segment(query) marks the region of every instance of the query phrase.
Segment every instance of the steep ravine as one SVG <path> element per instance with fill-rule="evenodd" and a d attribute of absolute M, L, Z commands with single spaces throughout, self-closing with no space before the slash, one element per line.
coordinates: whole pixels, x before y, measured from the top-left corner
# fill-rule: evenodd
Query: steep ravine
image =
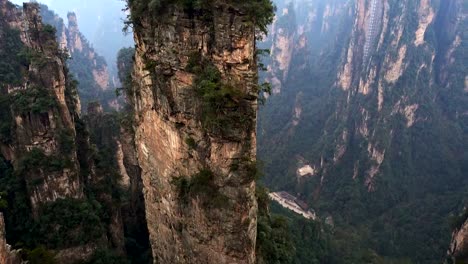
<path fill-rule="evenodd" d="M 281 60 L 287 65 L 288 73 L 284 77 L 280 62 L 267 62 L 271 72 L 282 82 L 281 92 L 270 97 L 259 118 L 259 157 L 265 160 L 267 186 L 275 190 L 285 190 L 298 195 L 318 210 L 318 215 L 331 216 L 340 231 L 335 239 L 361 245 L 369 250 L 347 252 L 348 247 L 344 244 L 335 252 L 343 259 L 351 255 L 358 262 L 373 254 L 396 262 L 408 259 L 414 263 L 441 263 L 451 238 L 447 218 L 461 207 L 466 188 L 467 158 L 467 108 L 466 77 L 468 73 L 466 65 L 466 4 L 460 0 L 444 1 L 380 1 L 376 8 L 372 0 L 342 1 L 327 13 L 345 10 L 350 20 L 345 15 L 336 20 L 338 29 L 324 40 L 328 45 L 318 55 L 311 47 L 316 46 L 305 30 L 311 24 L 303 22 L 299 13 L 314 13 L 314 8 L 304 3 L 320 6 L 312 1 L 301 1 L 279 14 L 271 36 L 302 34 L 306 37 L 303 45 L 284 44 L 289 38 L 272 39 L 271 47 L 285 46 L 292 47 L 293 59 L 283 60 L 286 56 L 274 56 L 273 60 Z M 300 168 L 313 168 L 306 175 L 302 175 Z M 316 17 L 321 18 L 326 16 L 317 12 Z"/>

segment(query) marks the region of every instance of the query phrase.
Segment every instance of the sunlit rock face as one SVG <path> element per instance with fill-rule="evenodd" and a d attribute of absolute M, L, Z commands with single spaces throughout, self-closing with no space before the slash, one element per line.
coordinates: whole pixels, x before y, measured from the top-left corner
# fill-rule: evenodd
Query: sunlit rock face
<path fill-rule="evenodd" d="M 153 254 L 156 263 L 255 263 L 256 222 L 257 206 L 255 198 L 255 183 L 246 168 L 246 164 L 254 164 L 256 154 L 256 95 L 257 68 L 255 58 L 255 29 L 247 21 L 245 15 L 221 3 L 213 11 L 213 24 L 206 24 L 201 17 L 190 15 L 177 8 L 170 8 L 163 21 L 152 21 L 147 17 L 138 22 L 142 26 L 135 28 L 136 49 L 134 79 L 137 85 L 133 92 L 136 123 L 136 143 L 138 154 L 138 161 L 142 171 L 147 220 Z M 219 72 L 223 82 L 234 84 L 233 88 L 245 96 L 240 102 L 244 113 L 244 121 L 233 120 L 228 123 L 229 129 L 222 132 L 205 128 L 200 106 L 204 103 L 193 86 L 197 76 L 187 70 L 190 60 L 194 53 L 200 55 L 206 63 L 213 65 Z M 177 178 L 193 181 L 201 171 L 210 171 L 212 177 L 208 183 L 216 194 L 215 200 L 206 200 L 207 193 L 199 193 L 183 199 L 180 187 L 176 183 Z"/>

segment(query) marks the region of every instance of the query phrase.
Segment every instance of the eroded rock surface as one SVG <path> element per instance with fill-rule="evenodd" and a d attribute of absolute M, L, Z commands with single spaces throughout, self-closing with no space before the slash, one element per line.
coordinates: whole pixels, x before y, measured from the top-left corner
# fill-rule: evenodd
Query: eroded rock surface
<path fill-rule="evenodd" d="M 211 9 L 213 16 L 208 22 L 197 16 L 192 16 L 172 6 L 162 20 L 146 18 L 137 22 L 142 26 L 135 28 L 136 60 L 133 76 L 137 86 L 134 91 L 134 104 L 136 123 L 136 143 L 143 181 L 147 220 L 153 254 L 156 263 L 255 263 L 256 222 L 257 206 L 255 198 L 255 181 L 246 169 L 246 164 L 255 162 L 256 142 L 255 124 L 257 103 L 256 84 L 257 71 L 255 57 L 255 38 L 253 26 L 248 23 L 245 15 L 234 7 L 215 1 L 215 8 Z M 204 102 L 193 86 L 197 76 L 187 70 L 189 62 L 196 53 L 204 61 L 214 66 L 221 73 L 222 82 L 229 83 L 242 95 L 239 102 L 242 107 L 244 122 L 232 119 L 228 129 L 214 130 L 204 126 L 201 106 Z M 204 172 L 213 175 L 207 184 L 212 188 L 211 194 L 204 192 L 184 198 L 184 190 L 174 182 L 178 180 L 195 181 L 197 174 Z M 223 109 L 225 113 L 236 110 Z M 207 196 L 215 199 L 208 201 Z"/>

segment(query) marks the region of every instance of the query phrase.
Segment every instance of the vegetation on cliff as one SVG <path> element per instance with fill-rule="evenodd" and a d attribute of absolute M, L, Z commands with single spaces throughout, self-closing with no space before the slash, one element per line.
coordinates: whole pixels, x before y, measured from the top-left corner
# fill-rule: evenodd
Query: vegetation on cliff
<path fill-rule="evenodd" d="M 24 47 L 23 43 L 21 42 L 20 33 L 18 30 L 14 29 L 4 26 L 2 31 L 0 31 L 0 58 L 3 58 L 0 61 L 0 85 L 4 86 L 6 84 L 19 84 L 21 80 L 22 74 L 22 62 L 25 62 L 17 55 L 20 54 Z M 0 21 L 0 23 L 5 23 L 3 22 Z"/>
<path fill-rule="evenodd" d="M 267 27 L 273 21 L 275 8 L 271 0 L 246 0 L 231 2 L 233 1 L 219 0 L 138 0 L 127 0 L 129 7 L 132 11 L 129 17 L 128 25 L 132 24 L 137 25 L 141 23 L 141 19 L 145 12 L 150 12 L 146 18 L 157 19 L 163 18 L 165 13 L 164 11 L 174 6 L 178 6 L 183 8 L 189 12 L 203 17 L 212 19 L 212 10 L 215 5 L 226 5 L 232 7 L 249 16 L 251 21 L 260 32 L 267 33 Z"/>
<path fill-rule="evenodd" d="M 64 250 L 79 251 L 80 247 L 103 248 L 89 258 L 89 263 L 127 263 L 123 254 L 128 241 L 128 258 L 136 263 L 149 263 L 151 258 L 148 252 L 147 235 L 123 230 L 121 211 L 130 203 L 120 185 L 121 177 L 117 160 L 116 138 L 120 131 L 120 120 L 117 115 L 97 121 L 90 133 L 84 122 L 89 120 L 79 115 L 76 80 L 65 65 L 69 53 L 60 49 L 56 40 L 56 29 L 50 25 L 42 25 L 38 17 L 36 4 L 25 4 L 22 15 L 16 18 L 26 20 L 17 27 L 30 23 L 24 33 L 29 41 L 25 44 L 21 41 L 20 32 L 7 23 L 3 14 L 0 18 L 0 81 L 0 144 L 2 151 L 0 158 L 0 211 L 5 215 L 6 241 L 16 249 L 21 249 L 21 257 L 29 263 L 57 263 L 56 259 Z M 11 14 L 21 14 L 14 6 L 8 6 L 11 10 L 0 10 Z M 78 252 L 75 257 L 87 263 Z M 78 67 L 93 66 L 86 57 L 87 64 Z M 59 104 L 63 97 L 67 106 Z M 145 228 L 128 228 L 139 231 Z"/>

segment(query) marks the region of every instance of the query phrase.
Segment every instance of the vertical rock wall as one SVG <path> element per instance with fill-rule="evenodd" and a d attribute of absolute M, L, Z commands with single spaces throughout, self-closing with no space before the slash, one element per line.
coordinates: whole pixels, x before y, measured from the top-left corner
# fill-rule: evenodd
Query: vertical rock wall
<path fill-rule="evenodd" d="M 22 51 L 27 60 L 19 85 L 13 84 L 4 84 L 13 101 L 12 108 L 14 116 L 14 142 L 9 146 L 14 154 L 10 158 L 17 170 L 24 170 L 25 177 L 32 207 L 37 209 L 39 205 L 62 198 L 83 198 L 82 186 L 79 176 L 79 166 L 75 149 L 71 149 L 68 153 L 59 154 L 68 145 L 73 146 L 76 135 L 74 121 L 78 99 L 71 95 L 67 96 L 71 89 L 68 85 L 69 79 L 64 61 L 53 34 L 49 33 L 42 23 L 38 5 L 33 3 L 24 5 L 22 14 L 12 5 L 5 1 L 1 1 L 2 13 L 9 28 L 19 31 L 24 46 Z M 59 166 L 51 170 L 45 166 L 34 164 L 25 157 L 31 157 L 33 152 L 45 155 L 43 160 L 53 161 L 51 159 L 66 161 L 67 165 Z M 60 139 L 61 135 L 66 136 L 71 142 L 64 142 Z"/>
<path fill-rule="evenodd" d="M 256 143 L 255 134 L 257 85 L 257 69 L 255 57 L 255 29 L 246 16 L 234 7 L 215 3 L 212 18 L 207 21 L 195 15 L 171 6 L 162 20 L 153 20 L 148 17 L 138 22 L 141 26 L 135 28 L 136 54 L 134 77 L 137 86 L 134 92 L 136 127 L 136 143 L 142 175 L 149 233 L 155 263 L 254 263 L 255 255 L 256 223 L 257 206 L 255 196 L 255 182 L 242 163 L 255 161 Z M 220 72 L 223 82 L 232 84 L 234 89 L 243 94 L 239 102 L 245 111 L 244 121 L 231 120 L 228 135 L 207 129 L 202 124 L 202 109 L 203 102 L 193 86 L 197 76 L 187 71 L 189 60 L 197 53 Z M 216 207 L 217 201 L 207 199 L 208 194 L 189 195 L 187 202 L 182 201 L 180 185 L 174 183 L 179 178 L 193 183 L 196 176 L 201 170 L 212 174 L 208 184 L 222 204 Z M 220 113 L 239 110 L 219 109 Z"/>

